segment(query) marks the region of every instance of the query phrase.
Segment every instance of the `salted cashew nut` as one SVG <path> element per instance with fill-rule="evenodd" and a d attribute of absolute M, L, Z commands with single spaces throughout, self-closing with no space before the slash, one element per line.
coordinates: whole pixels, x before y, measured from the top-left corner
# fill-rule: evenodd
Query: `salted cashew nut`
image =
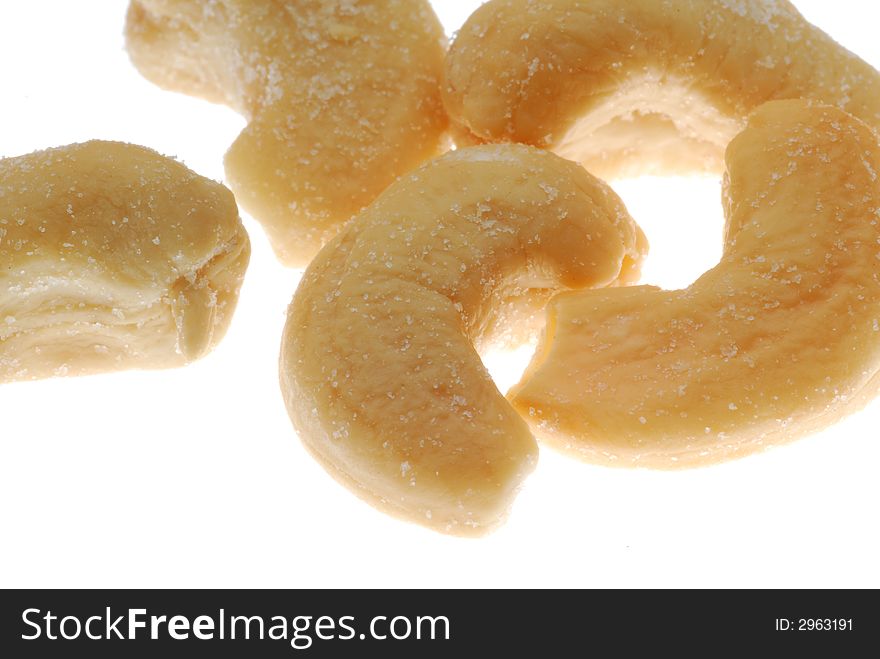
<path fill-rule="evenodd" d="M 0 160 L 0 382 L 64 375 L 75 375 L 130 368 L 156 368 L 180 365 L 200 357 L 219 341 L 229 325 L 249 258 L 250 246 L 230 190 L 197 175 L 181 164 L 145 148 L 127 144 L 95 141 Z"/>
<path fill-rule="evenodd" d="M 564 157 L 582 162 L 592 173 L 606 178 L 651 173 L 691 173 L 695 171 L 720 171 L 725 146 L 744 127 L 747 116 L 765 101 L 804 98 L 843 108 L 875 128 L 880 128 L 880 73 L 805 20 L 787 0 L 491 0 L 473 14 L 458 34 L 447 59 L 444 99 L 449 115 L 463 134 L 472 133 L 472 141 L 516 141 L 550 149 Z"/>
<path fill-rule="evenodd" d="M 536 443 L 522 418 L 500 394 L 474 348 L 491 340 L 500 314 L 509 314 L 526 289 L 544 289 L 550 293 L 566 288 L 609 285 L 635 280 L 645 248 L 644 238 L 613 191 L 577 165 L 540 150 L 515 144 L 464 149 L 447 154 L 396 182 L 320 253 L 306 272 L 289 309 L 280 362 L 281 386 L 290 416 L 305 445 L 333 476 L 366 500 L 391 513 L 451 534 L 482 534 L 501 522 L 521 482 L 535 467 Z"/>
<path fill-rule="evenodd" d="M 721 262 L 685 290 L 665 291 L 648 286 L 561 294 L 550 303 L 545 336 L 521 383 L 511 393 L 512 404 L 529 419 L 540 438 L 591 461 L 665 468 L 690 466 L 738 457 L 822 428 L 862 405 L 877 392 L 880 368 L 880 181 L 880 146 L 871 127 L 838 109 L 802 101 L 776 101 L 761 107 L 727 149 L 724 200 L 726 217 L 725 246 Z"/>
<path fill-rule="evenodd" d="M 163 87 L 228 105 L 246 117 L 248 125 L 228 151 L 225 160 L 227 179 L 241 206 L 264 226 L 279 258 L 289 265 L 304 266 L 348 220 L 398 177 L 441 152 L 447 123 L 440 91 L 447 37 L 427 0 L 300 0 L 296 2 L 254 2 L 247 0 L 131 0 L 126 25 L 127 48 L 134 64 L 148 79 Z"/>

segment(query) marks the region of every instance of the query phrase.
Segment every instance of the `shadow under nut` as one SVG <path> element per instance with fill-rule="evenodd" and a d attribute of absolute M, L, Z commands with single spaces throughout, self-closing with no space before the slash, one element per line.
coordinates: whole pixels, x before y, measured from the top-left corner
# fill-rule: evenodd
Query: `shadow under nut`
<path fill-rule="evenodd" d="M 474 13 L 460 31 L 447 57 L 444 101 L 452 121 L 485 142 L 515 141 L 552 149 L 561 156 L 581 161 L 591 172 L 604 177 L 720 170 L 725 145 L 744 127 L 747 116 L 765 101 L 805 98 L 842 108 L 875 128 L 880 128 L 880 73 L 805 20 L 787 0 L 491 0 Z"/>
<path fill-rule="evenodd" d="M 483 534 L 501 522 L 521 482 L 533 470 L 537 455 L 535 441 L 523 420 L 498 391 L 475 348 L 517 316 L 516 296 L 506 294 L 525 285 L 552 293 L 569 288 L 613 285 L 635 273 L 646 249 L 643 236 L 613 192 L 579 166 L 528 146 L 500 145 L 458 150 L 430 163 L 391 186 L 320 253 L 307 270 L 291 304 L 283 338 L 280 363 L 281 386 L 290 416 L 307 449 L 338 479 L 363 498 L 389 512 L 443 532 L 465 535 Z"/>
<path fill-rule="evenodd" d="M 725 183 L 726 242 L 721 262 L 685 290 L 665 291 L 650 287 L 564 293 L 549 305 L 546 335 L 521 383 L 511 392 L 510 399 L 546 442 L 592 462 L 665 468 L 693 466 L 739 457 L 822 428 L 860 407 L 877 394 L 880 369 L 880 277 L 877 266 L 880 238 L 880 145 L 872 128 L 840 110 L 803 101 L 774 101 L 761 107 L 727 149 Z"/>
<path fill-rule="evenodd" d="M 128 53 L 141 74 L 160 86 L 231 106 L 250 122 L 226 155 L 226 177 L 240 205 L 264 226 L 279 259 L 291 266 L 304 266 L 338 230 L 394 180 L 439 153 L 445 143 L 446 117 L 439 92 L 447 38 L 427 0 L 252 2 L 244 0 L 133 0 L 128 11 L 126 34 Z"/>
<path fill-rule="evenodd" d="M 231 319 L 249 258 L 250 246 L 232 194 L 223 186 L 193 173 L 180 163 L 142 147 L 122 143 L 93 141 L 0 160 L 0 382 L 136 368 L 176 367 L 203 356 L 223 337 Z"/>

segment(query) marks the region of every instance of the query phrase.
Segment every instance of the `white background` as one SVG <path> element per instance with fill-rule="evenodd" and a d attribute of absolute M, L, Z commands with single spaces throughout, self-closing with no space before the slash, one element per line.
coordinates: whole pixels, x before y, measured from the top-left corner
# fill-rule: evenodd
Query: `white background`
<path fill-rule="evenodd" d="M 741 461 L 695 471 L 671 473 L 615 470 L 576 463 L 545 449 L 506 526 L 481 541 L 450 538 L 383 516 L 336 484 L 305 452 L 290 426 L 277 385 L 277 355 L 285 310 L 300 275 L 277 264 L 257 223 L 245 217 L 255 250 L 232 330 L 216 352 L 194 366 L 174 371 L 121 374 L 0 386 L 0 587 L 325 587 L 348 586 L 401 587 L 655 587 L 844 587 L 879 586 L 880 403 L 817 436 Z M 139 143 L 177 157 L 202 174 L 222 180 L 222 155 L 245 123 L 228 109 L 156 89 L 128 64 L 122 37 L 125 0 L 0 2 L 0 157 L 98 137 Z M 684 286 L 719 258 L 722 222 L 719 181 L 714 179 L 626 181 L 614 184 L 653 242 L 644 280 L 668 286 Z M 880 66 L 876 4 L 859 0 L 803 0 L 796 3 L 808 18 L 875 66 Z M 503 388 L 516 379 L 526 355 L 486 357 Z M 478 1 L 434 3 L 449 32 L 457 29 Z"/>

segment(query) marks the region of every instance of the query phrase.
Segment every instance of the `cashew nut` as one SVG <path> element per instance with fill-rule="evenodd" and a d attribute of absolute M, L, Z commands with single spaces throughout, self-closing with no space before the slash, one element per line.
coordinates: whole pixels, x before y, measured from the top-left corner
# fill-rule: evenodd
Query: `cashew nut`
<path fill-rule="evenodd" d="M 787 0 L 491 0 L 474 13 L 461 30 L 448 55 L 444 100 L 451 119 L 483 141 L 516 141 L 552 149 L 561 156 L 582 162 L 592 173 L 606 177 L 651 173 L 719 171 L 725 146 L 744 126 L 747 115 L 768 100 L 807 98 L 845 109 L 875 128 L 880 128 L 880 73 L 807 22 Z"/>
<path fill-rule="evenodd" d="M 444 33 L 427 0 L 302 0 L 295 2 L 251 2 L 247 0 L 131 0 L 126 27 L 127 46 L 133 63 L 147 78 L 163 87 L 226 104 L 245 116 L 249 123 L 226 155 L 226 175 L 240 205 L 264 225 L 279 258 L 289 265 L 302 266 L 353 216 L 398 177 L 440 152 L 447 121 L 439 96 L 446 42 Z"/>
<path fill-rule="evenodd" d="M 250 246 L 231 193 L 221 185 L 198 176 L 179 163 L 139 146 L 96 141 L 0 160 L 0 382 L 131 368 L 153 368 L 179 365 L 200 357 L 219 341 L 230 322 L 249 257 Z"/>
<path fill-rule="evenodd" d="M 563 293 L 550 304 L 545 337 L 521 383 L 510 393 L 514 406 L 527 416 L 539 436 L 588 460 L 659 467 L 689 466 L 737 457 L 824 427 L 866 402 L 877 390 L 880 367 L 880 181 L 880 146 L 872 129 L 841 110 L 804 101 L 776 101 L 762 106 L 727 149 L 724 204 L 726 214 L 725 249 L 721 263 L 683 291 L 664 291 L 645 286 L 596 292 Z"/>
<path fill-rule="evenodd" d="M 535 466 L 536 444 L 524 421 L 498 391 L 475 351 L 502 322 L 496 316 L 513 312 L 529 289 L 553 292 L 563 288 L 610 285 L 635 278 L 645 248 L 643 236 L 612 191 L 580 167 L 546 152 L 523 146 L 501 145 L 459 150 L 434 161 L 394 184 L 318 255 L 306 272 L 290 307 L 281 353 L 281 384 L 290 416 L 304 443 L 329 472 L 363 498 L 392 513 L 452 534 L 481 534 L 501 522 L 520 483 Z"/>

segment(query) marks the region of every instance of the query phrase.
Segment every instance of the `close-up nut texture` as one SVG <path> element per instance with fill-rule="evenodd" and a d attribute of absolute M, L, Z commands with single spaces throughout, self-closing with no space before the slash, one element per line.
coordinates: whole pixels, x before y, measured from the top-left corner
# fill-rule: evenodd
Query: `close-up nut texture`
<path fill-rule="evenodd" d="M 582 162 L 593 174 L 607 178 L 643 174 L 671 174 L 698 171 L 720 172 L 725 146 L 744 127 L 748 115 L 766 101 L 804 98 L 839 107 L 880 129 L 880 73 L 806 20 L 788 0 L 490 0 L 476 11 L 459 31 L 447 58 L 444 100 L 451 119 L 472 142 L 515 141 L 548 148 L 562 156 Z"/>
<path fill-rule="evenodd" d="M 880 383 L 880 186 L 880 147 L 876 133 L 867 125 L 839 109 L 803 101 L 777 101 L 763 105 L 727 149 L 724 200 L 726 219 L 724 253 L 720 263 L 683 290 L 666 291 L 646 286 L 562 294 L 550 302 L 544 339 L 522 382 L 512 391 L 512 400 L 540 437 L 572 454 L 602 464 L 672 468 L 698 465 L 743 456 L 823 428 L 872 400 Z"/>
<path fill-rule="evenodd" d="M 476 349 L 491 343 L 496 328 L 519 319 L 518 302 L 531 311 L 529 291 L 552 293 L 565 289 L 616 285 L 634 280 L 646 247 L 643 236 L 614 192 L 579 166 L 542 150 L 516 145 L 494 145 L 460 150 L 435 160 L 394 184 L 323 250 L 307 270 L 290 306 L 281 349 L 281 385 L 290 416 L 304 444 L 332 475 L 364 499 L 393 514 L 451 534 L 481 535 L 501 523 L 522 481 L 533 470 L 538 450 L 527 425 L 496 388 Z"/>
<path fill-rule="evenodd" d="M 0 382 L 64 375 L 79 375 L 130 368 L 156 368 L 182 365 L 204 355 L 223 337 L 232 317 L 250 255 L 250 244 L 231 193 L 221 185 L 193 173 L 183 165 L 143 147 L 113 142 L 93 141 L 0 160 Z"/>
<path fill-rule="evenodd" d="M 339 229 L 394 180 L 440 152 L 445 145 L 446 120 L 440 89 L 446 44 L 445 32 L 427 0 L 299 0 L 295 2 L 257 2 L 250 0 L 132 0 L 126 24 L 126 44 L 133 63 L 142 74 L 161 87 L 228 105 L 245 117 L 249 123 L 230 148 L 225 159 L 227 179 L 241 207 L 262 224 L 281 262 L 303 268 Z"/>

